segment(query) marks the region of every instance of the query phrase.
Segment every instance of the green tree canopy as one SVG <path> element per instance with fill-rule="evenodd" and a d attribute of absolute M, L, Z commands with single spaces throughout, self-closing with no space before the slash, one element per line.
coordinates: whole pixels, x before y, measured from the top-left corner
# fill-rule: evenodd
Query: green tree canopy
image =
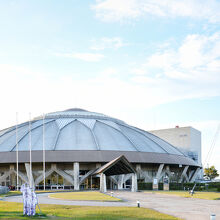
<path fill-rule="evenodd" d="M 214 168 L 216 167 L 212 166 L 208 168 L 205 168 L 204 171 L 204 177 L 205 177 L 210 180 L 212 180 L 219 176 L 218 171 Z"/>

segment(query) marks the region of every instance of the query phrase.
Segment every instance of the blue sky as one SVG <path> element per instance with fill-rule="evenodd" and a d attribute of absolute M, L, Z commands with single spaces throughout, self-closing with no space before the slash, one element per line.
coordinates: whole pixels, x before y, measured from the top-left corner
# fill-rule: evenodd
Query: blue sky
<path fill-rule="evenodd" d="M 128 123 L 149 130 L 178 126 L 192 126 L 202 131 L 203 157 L 207 153 L 220 120 L 220 15 L 220 0 L 184 0 L 180 1 L 166 0 L 153 1 L 149 0 L 133 0 L 61 1 L 56 0 L 40 1 L 23 0 L 19 1 L 0 0 L 0 91 L 1 95 L 0 128 L 7 127 L 15 123 L 15 112 L 19 112 L 19 121 L 27 120 L 29 112 L 34 116 L 47 112 L 61 110 L 77 106 L 88 110 L 100 112 L 122 119 Z M 213 155 L 212 162 L 220 171 L 220 164 L 218 160 L 220 156 L 220 143 L 218 139 Z"/>

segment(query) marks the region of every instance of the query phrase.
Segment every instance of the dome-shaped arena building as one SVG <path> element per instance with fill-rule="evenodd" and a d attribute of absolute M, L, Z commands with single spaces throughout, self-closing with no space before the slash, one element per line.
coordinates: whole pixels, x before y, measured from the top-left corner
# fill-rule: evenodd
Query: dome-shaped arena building
<path fill-rule="evenodd" d="M 75 190 L 84 189 L 100 189 L 105 192 L 106 189 L 117 189 L 130 188 L 134 191 L 137 190 L 137 181 L 148 182 L 157 182 L 162 181 L 165 176 L 171 181 L 179 182 L 186 181 L 194 181 L 196 174 L 199 169 L 199 165 L 194 161 L 172 145 L 148 132 L 129 125 L 122 121 L 102 114 L 79 109 L 69 109 L 69 110 L 50 113 L 27 122 L 0 131 L 0 185 L 15 186 L 23 183 L 28 182 L 40 189 L 44 186 L 47 188 L 74 188 Z"/>

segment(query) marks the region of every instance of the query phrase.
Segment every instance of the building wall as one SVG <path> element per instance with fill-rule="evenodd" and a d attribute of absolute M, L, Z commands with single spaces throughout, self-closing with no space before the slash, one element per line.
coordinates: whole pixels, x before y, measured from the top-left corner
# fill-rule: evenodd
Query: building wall
<path fill-rule="evenodd" d="M 170 180 L 175 182 L 184 181 L 191 181 L 189 180 L 185 180 L 181 178 L 181 175 L 185 166 L 181 167 L 177 164 L 143 164 L 136 164 L 132 164 L 135 169 L 136 167 L 137 174 L 137 178 L 142 181 L 147 182 L 152 182 L 159 172 L 159 182 L 163 182 L 163 177 L 168 173 Z M 51 185 L 64 185 L 73 189 L 75 187 L 73 181 L 71 183 L 70 176 L 74 181 L 74 168 L 73 163 L 46 163 L 46 172 L 49 170 L 53 170 L 56 165 L 56 169 L 50 175 L 46 177 L 46 184 L 48 190 Z M 0 166 L 0 185 L 7 186 L 12 186 L 16 187 L 17 177 L 16 172 L 11 173 L 9 176 L 3 176 L 12 170 L 16 170 L 16 164 L 6 164 Z M 88 172 L 96 167 L 99 167 L 100 163 L 79 163 L 79 180 Z M 32 174 L 35 182 L 39 177 L 43 176 L 42 164 L 36 163 L 32 163 Z M 28 174 L 29 170 L 26 170 L 24 164 L 19 164 L 19 185 L 21 186 L 25 180 L 20 178 L 25 177 L 28 182 L 29 180 Z M 122 184 L 131 179 L 133 175 L 129 174 L 123 174 L 119 176 L 114 176 L 114 180 L 120 185 L 120 181 L 124 181 Z M 80 184 L 80 189 L 88 189 L 91 185 L 91 179 L 90 177 Z M 94 181 L 93 182 L 95 189 L 99 178 L 99 175 L 93 177 Z M 39 184 L 42 190 L 43 184 L 43 180 L 39 181 L 41 182 L 36 183 L 36 186 L 39 190 Z M 187 175 L 190 179 L 190 172 L 193 171 L 194 167 L 190 167 L 187 171 Z M 160 173 L 159 171 L 160 165 L 164 165 Z M 55 171 L 59 169 L 59 172 Z M 123 175 L 123 178 L 119 177 Z M 58 173 L 61 171 L 61 174 Z"/>
<path fill-rule="evenodd" d="M 155 130 L 149 131 L 151 133 L 163 139 L 171 144 L 176 147 L 181 149 L 186 152 L 196 152 L 198 156 L 197 161 L 200 166 L 201 164 L 201 132 L 191 127 L 175 127 L 177 128 L 163 129 L 159 130 Z"/>

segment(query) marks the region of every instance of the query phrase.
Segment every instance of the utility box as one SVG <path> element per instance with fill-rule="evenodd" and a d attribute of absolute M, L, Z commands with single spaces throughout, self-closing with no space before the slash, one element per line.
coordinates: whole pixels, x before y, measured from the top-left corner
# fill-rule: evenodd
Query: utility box
<path fill-rule="evenodd" d="M 155 178 L 153 180 L 153 190 L 158 190 L 158 180 L 159 179 Z"/>
<path fill-rule="evenodd" d="M 166 176 L 163 180 L 163 190 L 165 191 L 169 191 L 169 178 L 167 177 Z"/>

